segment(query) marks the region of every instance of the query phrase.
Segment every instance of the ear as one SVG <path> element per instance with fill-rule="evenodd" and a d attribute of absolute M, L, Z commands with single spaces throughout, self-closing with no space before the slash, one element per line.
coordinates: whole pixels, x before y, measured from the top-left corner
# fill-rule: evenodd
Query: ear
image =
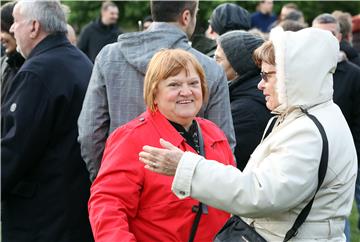
<path fill-rule="evenodd" d="M 31 23 L 31 27 L 30 38 L 34 39 L 38 37 L 40 33 L 40 24 L 37 20 L 33 20 Z"/>
<path fill-rule="evenodd" d="M 180 17 L 180 24 L 184 26 L 185 27 L 186 27 L 190 24 L 192 17 L 190 11 L 191 10 L 186 9 L 188 10 L 183 11 L 183 12 Z"/>

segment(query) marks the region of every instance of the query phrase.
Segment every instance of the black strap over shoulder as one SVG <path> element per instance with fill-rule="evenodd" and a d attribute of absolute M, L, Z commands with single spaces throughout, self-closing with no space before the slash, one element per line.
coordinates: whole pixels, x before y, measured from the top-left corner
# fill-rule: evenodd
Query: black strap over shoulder
<path fill-rule="evenodd" d="M 292 227 L 286 234 L 285 239 L 284 237 L 284 242 L 288 241 L 297 234 L 299 227 L 303 224 L 307 217 L 311 209 L 313 202 L 318 191 L 323 182 L 327 170 L 328 162 L 328 142 L 326 134 L 324 128 L 315 116 L 308 113 L 309 112 L 305 109 L 301 109 L 301 111 L 307 115 L 315 124 L 319 130 L 320 133 L 322 137 L 323 142 L 323 146 L 322 151 L 320 163 L 318 174 L 318 183 L 317 188 L 314 195 L 310 201 L 302 210 L 295 221 Z"/>
<path fill-rule="evenodd" d="M 203 207 L 207 205 L 200 203 L 199 201 L 199 204 L 197 208 L 196 214 L 191 230 L 189 238 L 189 242 L 193 242 L 196 235 L 197 229 L 200 222 L 201 216 L 203 212 Z M 198 133 L 199 147 L 200 151 L 199 153 L 200 155 L 205 157 L 204 142 L 200 126 L 197 122 Z"/>

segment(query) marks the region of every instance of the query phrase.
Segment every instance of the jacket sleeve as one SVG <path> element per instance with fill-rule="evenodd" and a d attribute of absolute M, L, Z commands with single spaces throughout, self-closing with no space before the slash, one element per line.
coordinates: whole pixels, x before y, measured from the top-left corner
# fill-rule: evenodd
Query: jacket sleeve
<path fill-rule="evenodd" d="M 138 160 L 138 154 L 141 148 L 135 148 L 138 147 L 126 133 L 125 129 L 120 128 L 114 132 L 108 139 L 100 171 L 91 188 L 91 193 L 88 205 L 90 221 L 94 237 L 96 242 L 121 241 L 136 241 L 136 239 L 129 229 L 128 219 L 136 216 L 137 212 L 140 195 L 143 185 L 144 172 L 143 167 Z"/>
<path fill-rule="evenodd" d="M 254 217 L 264 217 L 270 214 L 288 210 L 295 207 L 302 202 L 309 198 L 315 191 L 317 184 L 317 177 L 322 145 L 322 141 L 320 135 L 313 130 L 305 130 L 303 129 L 296 132 L 290 132 L 281 139 L 274 143 L 268 155 L 259 165 L 248 167 L 242 172 L 234 167 L 230 166 L 225 166 L 215 161 L 207 160 L 197 155 L 186 152 L 179 163 L 172 187 L 173 192 L 181 199 L 190 196 L 209 205 L 229 212 L 236 215 Z"/>
<path fill-rule="evenodd" d="M 2 199 L 6 200 L 6 194 L 12 190 L 24 178 L 26 171 L 36 165 L 43 153 L 46 146 L 48 145 L 49 139 L 52 110 L 49 92 L 37 76 L 29 72 L 21 72 L 15 78 L 7 100 L 1 109 L 2 120 L 1 147 L 1 177 Z"/>
<path fill-rule="evenodd" d="M 217 124 L 223 131 L 227 137 L 229 143 L 232 150 L 234 150 L 236 144 L 235 140 L 235 136 L 232 117 L 231 113 L 230 104 L 229 92 L 226 77 L 224 72 L 222 68 L 216 65 L 217 71 L 215 71 L 216 75 L 216 82 L 215 80 L 216 85 L 214 85 L 212 89 L 209 89 L 209 98 L 206 110 L 205 109 L 204 116 L 205 118 L 210 120 Z"/>
<path fill-rule="evenodd" d="M 101 63 L 96 60 L 85 97 L 80 115 L 78 121 L 79 135 L 78 139 L 81 149 L 81 154 L 87 166 L 87 168 L 90 174 L 90 180 L 93 181 L 98 173 L 105 145 L 106 140 L 108 136 L 110 123 L 106 86 L 103 73 L 102 74 Z"/>

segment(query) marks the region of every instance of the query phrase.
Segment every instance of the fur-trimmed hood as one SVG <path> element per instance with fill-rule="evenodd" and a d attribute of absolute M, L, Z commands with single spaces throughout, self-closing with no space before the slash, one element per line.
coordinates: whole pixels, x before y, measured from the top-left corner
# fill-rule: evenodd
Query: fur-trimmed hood
<path fill-rule="evenodd" d="M 282 114 L 299 107 L 308 108 L 327 101 L 331 100 L 333 95 L 333 74 L 336 68 L 339 52 L 339 45 L 338 41 L 329 31 L 313 28 L 309 28 L 296 32 L 287 31 L 285 32 L 280 28 L 276 28 L 271 32 L 270 37 L 275 49 L 275 56 L 277 81 L 276 88 L 280 104 L 274 111 L 275 113 Z"/>

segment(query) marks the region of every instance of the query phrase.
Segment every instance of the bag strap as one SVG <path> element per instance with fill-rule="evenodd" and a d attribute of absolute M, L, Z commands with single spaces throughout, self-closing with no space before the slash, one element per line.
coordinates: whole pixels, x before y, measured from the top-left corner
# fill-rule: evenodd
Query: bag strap
<path fill-rule="evenodd" d="M 204 206 L 200 201 L 197 209 L 195 218 L 192 226 L 191 229 L 189 240 L 189 242 L 193 242 L 196 235 L 197 229 L 200 222 L 201 217 L 203 210 L 203 206 Z M 205 157 L 204 142 L 202 134 L 201 129 L 198 123 L 196 121 L 197 125 L 198 134 L 199 146 L 199 153 L 200 155 Z"/>
<path fill-rule="evenodd" d="M 285 242 L 289 241 L 292 237 L 296 236 L 298 232 L 299 227 L 303 224 L 307 217 L 310 211 L 316 195 L 318 191 L 324 180 L 328 164 L 328 142 L 327 138 L 326 133 L 323 127 L 316 117 L 313 115 L 309 114 L 307 110 L 301 108 L 301 111 L 309 117 L 315 124 L 319 130 L 320 133 L 322 137 L 323 142 L 323 146 L 322 150 L 321 157 L 318 174 L 318 183 L 317 188 L 314 195 L 307 205 L 304 207 L 298 216 L 294 223 L 292 227 L 286 234 L 284 241 Z"/>
<path fill-rule="evenodd" d="M 274 116 L 271 121 L 271 122 L 268 127 L 264 135 L 263 136 L 263 140 L 271 133 L 278 118 L 275 116 Z"/>

